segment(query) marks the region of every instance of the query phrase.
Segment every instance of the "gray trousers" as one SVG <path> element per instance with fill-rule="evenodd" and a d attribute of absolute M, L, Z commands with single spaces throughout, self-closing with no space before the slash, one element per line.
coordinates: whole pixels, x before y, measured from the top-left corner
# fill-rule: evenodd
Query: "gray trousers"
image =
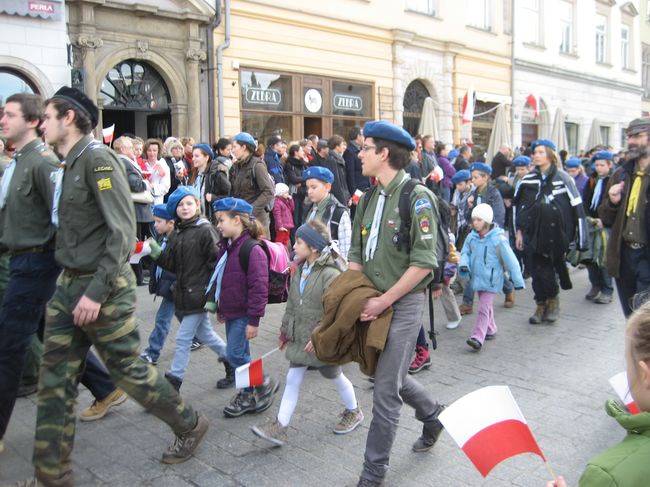
<path fill-rule="evenodd" d="M 373 418 L 368 432 L 362 477 L 374 481 L 381 481 L 387 473 L 390 454 L 398 426 L 402 404 L 405 403 L 415 409 L 415 417 L 422 422 L 434 420 L 438 404 L 424 387 L 407 374 L 422 321 L 422 315 L 425 298 L 424 292 L 407 295 L 392 305 L 394 312 L 385 348 L 379 357 L 375 375 L 373 403 Z"/>

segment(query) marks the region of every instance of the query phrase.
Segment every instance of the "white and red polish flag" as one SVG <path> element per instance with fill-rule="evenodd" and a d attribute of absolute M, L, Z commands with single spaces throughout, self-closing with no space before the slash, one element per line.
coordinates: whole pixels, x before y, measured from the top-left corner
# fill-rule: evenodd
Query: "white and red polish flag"
<path fill-rule="evenodd" d="M 139 241 L 135 243 L 135 248 L 128 261 L 132 264 L 138 264 L 142 258 L 150 254 L 151 252 L 151 248 L 150 244 L 146 241 L 142 242 L 143 241 Z"/>
<path fill-rule="evenodd" d="M 440 414 L 439 419 L 451 436 L 472 462 L 484 478 L 496 465 L 509 458 L 524 453 L 533 453 L 546 460 L 508 386 L 489 386 L 470 393 L 457 400 Z"/>
<path fill-rule="evenodd" d="M 462 108 L 462 124 L 467 124 L 472 122 L 474 117 L 475 103 L 475 95 L 474 88 L 475 87 L 471 86 L 466 93 L 463 99 Z"/>
<path fill-rule="evenodd" d="M 533 111 L 535 119 L 536 118 L 537 118 L 539 114 L 539 110 L 540 106 L 538 97 L 533 94 L 529 94 L 526 100 L 526 101 Z"/>
<path fill-rule="evenodd" d="M 635 415 L 641 412 L 639 408 L 632 397 L 629 389 L 629 385 L 626 372 L 622 372 L 610 378 L 609 381 L 616 393 L 631 414 Z"/>
<path fill-rule="evenodd" d="M 263 359 L 264 359 L 279 349 L 277 346 L 276 348 L 268 352 L 258 359 L 236 368 L 235 373 L 235 384 L 237 389 L 258 386 L 262 385 L 264 381 L 263 366 Z"/>
<path fill-rule="evenodd" d="M 109 145 L 112 143 L 114 136 L 115 124 L 114 124 L 110 126 L 102 129 L 102 132 L 104 143 Z"/>

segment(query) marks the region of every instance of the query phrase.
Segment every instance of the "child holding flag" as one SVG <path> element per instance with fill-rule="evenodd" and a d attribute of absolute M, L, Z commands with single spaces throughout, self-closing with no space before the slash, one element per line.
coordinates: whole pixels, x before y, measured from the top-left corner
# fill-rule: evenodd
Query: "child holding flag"
<path fill-rule="evenodd" d="M 264 314 L 268 299 L 268 281 L 269 263 L 265 252 L 258 243 L 253 245 L 246 243 L 252 239 L 258 240 L 264 236 L 264 229 L 258 220 L 252 216 L 253 208 L 249 203 L 241 199 L 229 197 L 214 202 L 212 207 L 217 219 L 217 228 L 223 237 L 219 245 L 218 262 L 208 290 L 211 301 L 214 297 L 215 303 L 208 305 L 212 311 L 217 311 L 219 321 L 225 321 L 227 338 L 227 360 L 235 369 L 251 361 L 249 341 L 257 336 L 260 319 Z M 262 412 L 270 407 L 279 386 L 278 382 L 270 377 L 265 377 L 262 385 L 244 388 L 237 393 L 223 410 L 225 417 L 238 417 L 244 414 Z M 248 249 L 248 268 L 244 269 L 241 264 L 240 253 L 245 245 Z"/>
<path fill-rule="evenodd" d="M 312 331 L 323 317 L 322 297 L 330 284 L 346 267 L 343 260 L 332 247 L 327 227 L 321 222 L 312 220 L 298 228 L 294 248 L 297 257 L 301 262 L 293 273 L 289 296 L 282 322 L 279 344 L 281 349 L 286 348 L 286 356 L 290 363 L 285 389 L 276 419 L 261 426 L 251 428 L 255 434 L 277 446 L 282 446 L 287 440 L 288 425 L 297 404 L 301 384 L 308 367 L 316 368 L 323 377 L 333 380 L 344 404 L 345 408 L 333 430 L 334 434 L 345 434 L 351 432 L 363 421 L 364 417 L 358 405 L 352 384 L 342 372 L 341 367 L 337 365 L 327 365 L 317 359 L 310 339 Z"/>
<path fill-rule="evenodd" d="M 478 291 L 479 301 L 479 309 L 476 322 L 471 335 L 466 343 L 475 351 L 481 350 L 484 340 L 494 339 L 497 330 L 496 324 L 494 320 L 493 301 L 496 294 L 503 289 L 504 272 L 508 272 L 511 279 L 516 289 L 524 289 L 524 282 L 519 265 L 506 237 L 503 230 L 498 226 L 493 224 L 493 211 L 490 205 L 482 203 L 474 208 L 471 215 L 473 230 L 464 243 L 461 255 L 460 266 L 460 275 L 465 278 L 469 278 L 472 289 Z"/>

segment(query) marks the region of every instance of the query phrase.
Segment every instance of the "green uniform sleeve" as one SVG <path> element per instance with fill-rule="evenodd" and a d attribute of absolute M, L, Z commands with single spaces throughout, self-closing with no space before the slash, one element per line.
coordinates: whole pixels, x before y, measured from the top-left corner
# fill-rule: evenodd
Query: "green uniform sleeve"
<path fill-rule="evenodd" d="M 98 207 L 104 219 L 107 231 L 104 253 L 100 259 L 97 269 L 84 295 L 96 302 L 103 303 L 107 298 L 114 284 L 120 268 L 127 260 L 129 255 L 134 248 L 136 238 L 134 209 L 124 168 L 114 155 L 103 149 L 96 149 L 90 164 L 86 166 L 86 180 L 95 198 Z"/>
<path fill-rule="evenodd" d="M 50 152 L 51 158 L 48 158 L 47 163 L 40 164 L 35 167 L 34 182 L 39 194 L 41 195 L 48 208 L 48 211 L 51 215 L 51 210 L 53 201 L 54 189 L 54 184 L 52 180 L 52 173 L 58 170 L 58 162 L 55 155 Z"/>
<path fill-rule="evenodd" d="M 365 198 L 367 194 L 366 192 L 359 200 L 352 225 L 351 236 L 351 244 L 348 256 L 348 261 L 363 265 L 361 243 L 362 218 L 365 210 Z"/>
<path fill-rule="evenodd" d="M 432 194 L 427 190 L 415 190 L 411 199 L 411 212 L 412 216 L 410 236 L 411 234 L 411 251 L 409 257 L 409 266 L 432 270 L 438 267 L 437 257 L 436 253 L 438 224 L 437 213 L 437 204 Z"/>
<path fill-rule="evenodd" d="M 589 464 L 585 470 L 579 481 L 579 487 L 617 487 L 619 485 L 609 473 L 598 466 L 591 464 Z"/>

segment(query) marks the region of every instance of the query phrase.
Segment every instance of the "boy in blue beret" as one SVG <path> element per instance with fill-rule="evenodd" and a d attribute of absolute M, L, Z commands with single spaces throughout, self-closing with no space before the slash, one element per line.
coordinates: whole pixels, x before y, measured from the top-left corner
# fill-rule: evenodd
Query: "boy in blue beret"
<path fill-rule="evenodd" d="M 326 167 L 314 166 L 304 171 L 303 175 L 307 189 L 307 196 L 311 204 L 306 213 L 305 223 L 314 219 L 322 222 L 328 227 L 332 239 L 337 241 L 341 257 L 347 260 L 351 242 L 351 220 L 348 208 L 331 193 L 332 184 L 334 180 L 334 174 Z"/>
<path fill-rule="evenodd" d="M 566 172 L 574 179 L 577 188 L 581 196 L 583 196 L 589 178 L 585 174 L 584 168 L 582 164 L 582 159 L 575 157 L 573 157 L 568 159 L 565 163 Z"/>
<path fill-rule="evenodd" d="M 532 161 L 530 157 L 524 155 L 520 155 L 513 160 L 514 172 L 514 177 L 511 184 L 516 190 L 524 176 L 529 173 Z"/>

